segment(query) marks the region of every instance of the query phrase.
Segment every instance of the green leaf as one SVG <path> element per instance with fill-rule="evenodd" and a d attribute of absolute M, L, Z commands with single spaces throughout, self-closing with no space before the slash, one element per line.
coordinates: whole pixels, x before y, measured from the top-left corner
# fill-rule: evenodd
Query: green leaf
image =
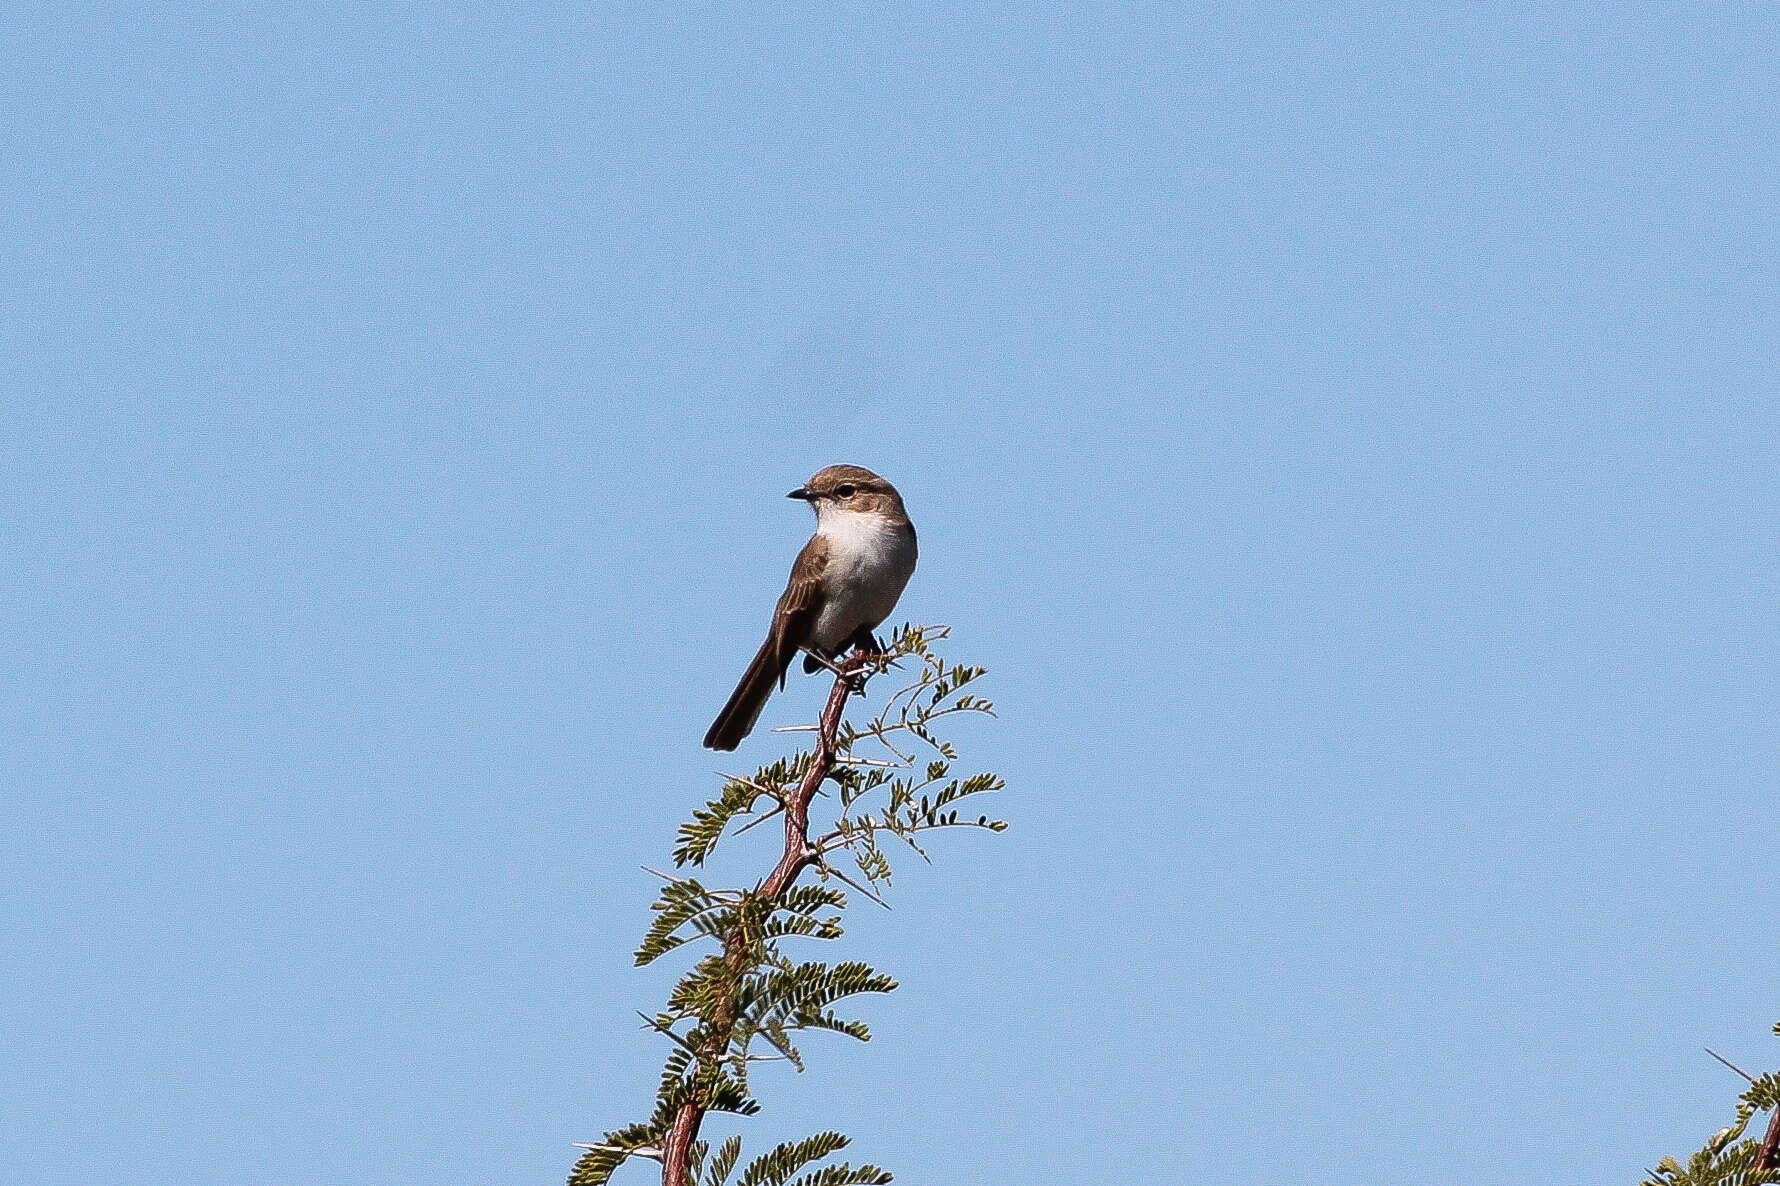
<path fill-rule="evenodd" d="M 865 1165 L 855 1168 L 845 1163 L 841 1163 L 798 1178 L 791 1186 L 886 1186 L 893 1181 L 891 1174 L 873 1165 Z"/>
<path fill-rule="evenodd" d="M 656 916 L 634 956 L 636 966 L 644 966 L 684 943 L 691 937 L 676 934 L 682 926 L 709 913 L 733 909 L 733 902 L 728 902 L 696 881 L 688 879 L 668 883 L 663 889 L 660 897 L 652 906 Z"/>
<path fill-rule="evenodd" d="M 791 1176 L 810 1163 L 824 1158 L 849 1144 L 849 1138 L 837 1132 L 823 1132 L 799 1141 L 783 1143 L 750 1162 L 736 1186 L 784 1186 Z"/>
<path fill-rule="evenodd" d="M 1747 1105 L 1757 1111 L 1768 1111 L 1780 1106 L 1780 1072 L 1766 1074 L 1756 1080 L 1741 1097 Z"/>
<path fill-rule="evenodd" d="M 742 1139 L 740 1135 L 733 1135 L 724 1142 L 711 1162 L 704 1186 L 725 1186 L 726 1179 L 733 1170 L 742 1148 Z"/>
<path fill-rule="evenodd" d="M 665 1137 L 668 1127 L 659 1114 L 648 1123 L 632 1125 L 623 1129 L 607 1132 L 596 1146 L 587 1150 L 574 1166 L 568 1179 L 569 1186 L 604 1186 L 616 1169 L 632 1156 L 635 1150 L 658 1144 Z"/>

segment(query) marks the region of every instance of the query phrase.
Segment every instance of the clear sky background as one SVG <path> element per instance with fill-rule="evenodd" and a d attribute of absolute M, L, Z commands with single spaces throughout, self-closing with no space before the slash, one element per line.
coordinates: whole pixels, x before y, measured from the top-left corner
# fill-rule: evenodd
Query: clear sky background
<path fill-rule="evenodd" d="M 899 976 L 901 992 L 863 1005 L 875 1042 L 813 1041 L 810 1072 L 765 1074 L 751 1144 L 835 1126 L 905 1183 L 1625 1183 L 1724 1124 L 1739 1082 L 1700 1047 L 1760 1068 L 1780 1065 L 1775 781 L 1780 759 L 1780 276 L 1780 8 L 1773 4 L 619 5 L 460 5 L 456 4 L 11 4 L 4 19 L 0 277 L 0 787 L 0 1165 L 19 1184 L 554 1184 L 586 1141 L 647 1111 L 662 1049 L 636 1027 L 668 979 L 629 965 L 675 826 L 727 770 L 771 757 L 771 733 L 722 758 L 697 743 L 755 646 L 810 516 L 782 494 L 830 461 L 877 467 L 905 492 L 924 551 L 898 616 L 955 627 L 954 658 L 987 664 L 1002 718 L 961 731 L 966 763 L 1003 772 L 1009 833 L 942 840 L 933 869 L 905 863 L 889 914 L 864 904 L 841 951 Z M 796 678 L 762 726 L 810 719 L 824 684 Z M 750 833 L 728 873 L 764 868 L 770 838 Z"/>

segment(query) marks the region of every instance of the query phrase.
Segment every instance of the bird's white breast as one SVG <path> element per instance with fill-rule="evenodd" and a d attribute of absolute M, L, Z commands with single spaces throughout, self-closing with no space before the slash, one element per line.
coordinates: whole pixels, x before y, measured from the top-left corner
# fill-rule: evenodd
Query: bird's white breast
<path fill-rule="evenodd" d="M 914 570 L 917 550 L 912 530 L 878 515 L 827 507 L 820 516 L 818 532 L 828 543 L 824 604 L 813 629 L 814 641 L 825 649 L 835 649 L 862 626 L 875 626 L 890 614 Z"/>

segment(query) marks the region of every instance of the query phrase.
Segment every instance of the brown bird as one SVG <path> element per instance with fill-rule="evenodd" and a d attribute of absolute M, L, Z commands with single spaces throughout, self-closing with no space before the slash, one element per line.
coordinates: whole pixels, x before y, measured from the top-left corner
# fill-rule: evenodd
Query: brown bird
<path fill-rule="evenodd" d="M 788 497 L 808 501 L 817 514 L 817 531 L 797 557 L 786 588 L 775 609 L 770 632 L 705 737 L 704 747 L 732 751 L 751 731 L 776 683 L 782 689 L 791 658 L 801 649 L 831 660 L 850 644 L 870 650 L 878 649 L 872 631 L 890 614 L 917 564 L 916 533 L 895 487 L 877 475 L 859 466 L 835 465 L 822 469 Z M 803 670 L 813 673 L 823 663 L 806 653 Z"/>

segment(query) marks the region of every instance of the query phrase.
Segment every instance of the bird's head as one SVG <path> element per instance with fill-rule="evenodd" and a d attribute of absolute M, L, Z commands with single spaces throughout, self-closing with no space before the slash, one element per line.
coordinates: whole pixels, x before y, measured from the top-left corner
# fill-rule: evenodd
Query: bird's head
<path fill-rule="evenodd" d="M 819 471 L 803 486 L 790 492 L 788 497 L 805 500 L 814 508 L 820 522 L 836 515 L 874 515 L 897 521 L 906 521 L 906 513 L 899 494 L 891 484 L 871 471 L 855 465 L 831 465 Z"/>

